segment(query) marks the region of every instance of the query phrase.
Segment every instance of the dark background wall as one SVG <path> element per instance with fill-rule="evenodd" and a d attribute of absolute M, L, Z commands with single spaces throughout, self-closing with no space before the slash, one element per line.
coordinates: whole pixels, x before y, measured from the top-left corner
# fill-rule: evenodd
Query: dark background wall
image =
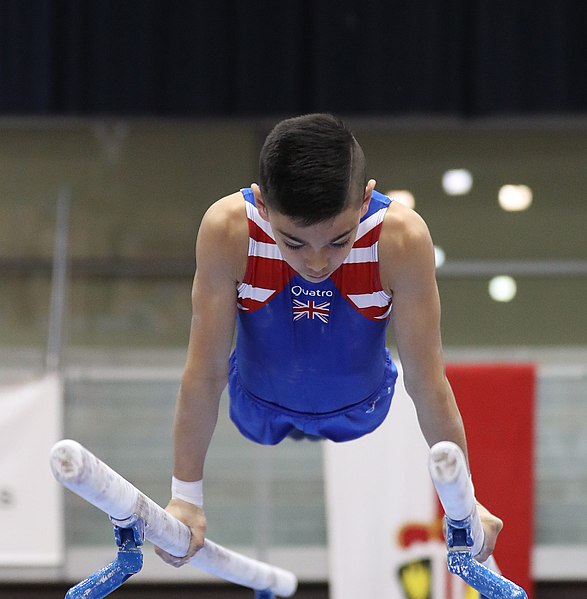
<path fill-rule="evenodd" d="M 33 4 L 13 0 L 0 1 L 0 113 L 25 115 L 87 115 L 210 116 L 275 115 L 324 110 L 355 115 L 443 114 L 461 117 L 580 112 L 587 111 L 587 35 L 587 3 L 581 0 L 319 0 L 191 0 L 36 0 Z"/>

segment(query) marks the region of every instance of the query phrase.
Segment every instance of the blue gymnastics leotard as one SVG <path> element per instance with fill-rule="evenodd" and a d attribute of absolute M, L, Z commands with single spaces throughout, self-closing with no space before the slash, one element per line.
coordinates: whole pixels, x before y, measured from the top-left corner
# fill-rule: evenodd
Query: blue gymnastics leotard
<path fill-rule="evenodd" d="M 392 398 L 397 372 L 384 343 L 393 299 L 382 288 L 379 275 L 378 241 L 384 216 L 391 200 L 374 190 L 367 214 L 362 217 L 354 244 L 343 264 L 325 281 L 314 283 L 307 281 L 287 264 L 277 246 L 269 223 L 259 216 L 251 189 L 241 190 L 245 200 L 249 230 L 249 248 L 245 277 L 238 289 L 237 335 L 235 349 L 230 358 L 229 389 L 231 418 L 243 435 L 259 443 L 276 444 L 295 429 L 310 435 L 343 441 L 359 437 L 375 429 L 385 418 Z"/>

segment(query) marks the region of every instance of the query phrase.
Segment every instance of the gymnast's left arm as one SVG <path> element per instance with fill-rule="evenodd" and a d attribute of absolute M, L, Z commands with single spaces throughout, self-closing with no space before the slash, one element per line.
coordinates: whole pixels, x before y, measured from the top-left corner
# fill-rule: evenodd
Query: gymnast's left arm
<path fill-rule="evenodd" d="M 394 211 L 390 215 L 390 222 L 383 228 L 380 243 L 382 282 L 386 281 L 393 298 L 392 322 L 397 349 L 402 366 L 405 387 L 415 406 L 420 427 L 429 447 L 440 441 L 451 441 L 459 445 L 467 458 L 467 447 L 464 425 L 451 387 L 446 377 L 440 329 L 440 300 L 436 282 L 433 244 L 427 226 L 418 214 L 402 206 L 392 204 Z M 484 562 L 492 552 L 503 523 L 480 505 L 479 512 L 485 533 L 485 544 L 476 558 Z"/>

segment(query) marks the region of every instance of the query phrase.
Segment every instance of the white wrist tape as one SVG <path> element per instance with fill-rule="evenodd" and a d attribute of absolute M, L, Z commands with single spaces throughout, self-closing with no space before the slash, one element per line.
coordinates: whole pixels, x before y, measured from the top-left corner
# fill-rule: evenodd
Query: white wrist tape
<path fill-rule="evenodd" d="M 173 476 L 172 479 L 171 492 L 172 498 L 176 498 L 200 507 L 203 507 L 203 480 L 190 482 L 179 480 Z"/>

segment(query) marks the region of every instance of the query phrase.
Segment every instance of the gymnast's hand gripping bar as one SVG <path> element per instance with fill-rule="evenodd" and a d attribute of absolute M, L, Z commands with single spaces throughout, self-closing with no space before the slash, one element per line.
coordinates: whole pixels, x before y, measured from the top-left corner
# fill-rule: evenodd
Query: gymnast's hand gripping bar
<path fill-rule="evenodd" d="M 56 479 L 64 486 L 107 514 L 116 526 L 125 527 L 125 523 L 133 523 L 137 516 L 144 522 L 144 537 L 169 553 L 181 557 L 187 553 L 191 534 L 189 528 L 163 509 L 80 444 L 72 440 L 62 440 L 53 446 L 50 455 L 51 469 Z M 291 597 L 297 589 L 297 579 L 293 573 L 247 557 L 216 544 L 206 539 L 203 547 L 188 563 L 208 573 L 237 584 L 259 591 L 269 591 L 280 597 Z"/>
<path fill-rule="evenodd" d="M 449 572 L 459 576 L 486 599 L 528 599 L 523 589 L 499 574 L 493 556 L 486 563 L 489 567 L 476 561 L 474 557 L 483 547 L 484 533 L 477 510 L 473 487 L 462 450 L 452 442 L 442 441 L 431 448 L 429 463 L 429 470 L 438 495 L 446 515 L 448 556 L 447 560 Z"/>

